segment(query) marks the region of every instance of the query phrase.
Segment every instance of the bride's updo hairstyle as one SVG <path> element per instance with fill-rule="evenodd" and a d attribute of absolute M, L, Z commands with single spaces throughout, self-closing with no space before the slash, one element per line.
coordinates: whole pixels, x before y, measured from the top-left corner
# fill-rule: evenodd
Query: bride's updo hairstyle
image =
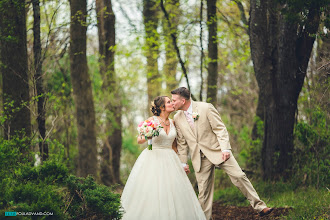
<path fill-rule="evenodd" d="M 165 107 L 165 97 L 168 97 L 166 96 L 159 96 L 155 98 L 154 101 L 151 102 L 151 109 L 150 109 L 152 113 L 156 116 L 159 116 L 161 112 L 161 108 Z"/>

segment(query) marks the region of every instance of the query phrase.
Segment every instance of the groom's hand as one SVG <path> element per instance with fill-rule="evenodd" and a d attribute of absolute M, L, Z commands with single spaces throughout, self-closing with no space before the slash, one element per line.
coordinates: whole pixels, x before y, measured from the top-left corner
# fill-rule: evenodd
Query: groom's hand
<path fill-rule="evenodd" d="M 230 155 L 230 153 L 228 152 L 222 152 L 222 157 L 223 161 L 225 161 L 229 159 Z"/>
<path fill-rule="evenodd" d="M 187 174 L 191 173 L 190 172 L 189 165 L 187 164 L 184 168 L 184 170 L 186 173 Z"/>

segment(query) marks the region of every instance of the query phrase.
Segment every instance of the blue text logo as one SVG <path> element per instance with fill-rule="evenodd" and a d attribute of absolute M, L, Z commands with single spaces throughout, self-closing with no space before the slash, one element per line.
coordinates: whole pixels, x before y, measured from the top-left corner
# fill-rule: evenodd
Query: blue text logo
<path fill-rule="evenodd" d="M 16 212 L 5 212 L 5 216 L 16 216 Z"/>

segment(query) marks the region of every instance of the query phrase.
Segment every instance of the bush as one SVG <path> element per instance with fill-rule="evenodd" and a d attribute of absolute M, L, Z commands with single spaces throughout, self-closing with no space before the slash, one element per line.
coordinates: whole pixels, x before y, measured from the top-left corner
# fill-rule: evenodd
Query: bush
<path fill-rule="evenodd" d="M 63 165 L 50 161 L 38 167 L 33 167 L 28 164 L 19 164 L 15 166 L 14 171 L 11 175 L 6 174 L 6 178 L 2 179 L 0 186 L 0 210 L 4 211 L 29 212 L 50 212 L 54 215 L 44 216 L 40 219 L 66 219 L 70 217 L 63 213 L 63 210 L 65 206 L 62 193 L 60 189 L 64 187 L 59 184 L 63 177 L 63 173 L 58 173 L 56 172 L 50 173 L 43 172 L 46 170 L 50 170 L 56 168 L 55 170 L 63 170 Z M 33 219 L 40 218 L 40 216 L 32 216 L 28 217 L 23 217 L 21 218 Z M 69 174 L 64 173 L 64 177 Z"/>
<path fill-rule="evenodd" d="M 248 146 L 249 146 L 247 152 L 247 159 L 246 164 L 249 169 L 254 171 L 259 177 L 261 174 L 262 168 L 261 170 L 262 164 L 262 158 L 261 154 L 262 150 L 262 146 L 264 131 L 264 123 L 259 117 L 255 117 L 254 121 L 255 121 L 256 126 L 257 138 L 254 140 L 251 138 L 249 142 L 247 142 Z"/>
<path fill-rule="evenodd" d="M 11 187 L 11 191 L 4 197 L 5 201 L 10 201 L 7 204 L 7 210 L 11 211 L 22 212 L 50 212 L 55 215 L 44 216 L 42 217 L 49 219 L 64 219 L 66 218 L 62 211 L 64 205 L 63 204 L 62 196 L 56 191 L 58 187 L 51 185 L 41 184 L 37 184 L 30 182 L 26 183 L 17 183 Z"/>
<path fill-rule="evenodd" d="M 66 197 L 73 201 L 68 207 L 67 212 L 74 218 L 98 217 L 97 219 L 119 219 L 122 217 L 122 213 L 123 212 L 119 211 L 121 207 L 120 200 L 120 195 L 112 193 L 109 188 L 103 185 L 99 185 L 95 183 L 93 177 L 89 176 L 86 178 L 79 178 L 72 175 L 67 178 L 66 183 L 70 195 Z"/>
<path fill-rule="evenodd" d="M 328 186 L 330 181 L 330 172 L 329 168 L 330 164 L 330 160 L 329 156 L 330 152 L 330 132 L 328 128 L 327 122 L 327 118 L 326 113 L 317 108 L 312 111 L 310 123 L 302 122 L 304 121 L 298 122 L 295 128 L 296 144 L 294 155 L 293 170 L 295 175 L 294 180 L 297 185 L 310 185 L 318 187 Z"/>
<path fill-rule="evenodd" d="M 25 158 L 32 154 L 32 152 L 22 155 L 20 150 L 27 145 L 23 145 L 27 141 L 17 138 L 13 138 L 9 140 L 0 139 L 0 217 L 5 216 L 5 211 L 26 212 L 50 212 L 54 215 L 42 216 L 18 216 L 12 219 L 85 219 L 89 218 L 100 219 L 120 219 L 122 215 L 120 201 L 120 195 L 112 193 L 110 188 L 96 183 L 92 177 L 83 178 L 79 178 L 69 174 L 67 167 L 61 162 L 55 161 L 51 158 L 38 166 L 34 166 Z"/>

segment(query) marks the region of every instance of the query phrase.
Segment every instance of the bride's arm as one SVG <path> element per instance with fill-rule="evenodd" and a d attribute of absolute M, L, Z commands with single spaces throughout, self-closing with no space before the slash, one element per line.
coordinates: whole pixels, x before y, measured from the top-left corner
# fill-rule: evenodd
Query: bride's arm
<path fill-rule="evenodd" d="M 173 143 L 172 148 L 176 153 L 180 158 L 179 153 L 177 146 L 178 142 L 177 141 L 178 135 L 177 138 L 176 137 Z M 182 164 L 184 168 L 184 172 L 185 170 L 186 174 L 189 174 L 190 172 L 189 165 L 186 163 L 182 163 Z M 175 127 L 175 122 L 173 119 L 173 123 Z"/>
<path fill-rule="evenodd" d="M 172 145 L 172 149 L 177 153 L 178 153 L 177 144 L 177 140 L 175 139 Z"/>
<path fill-rule="evenodd" d="M 146 140 L 144 136 L 140 135 L 137 137 L 137 142 L 138 144 L 142 144 L 146 142 Z M 146 120 L 153 120 L 153 117 L 151 117 Z"/>
<path fill-rule="evenodd" d="M 172 145 L 172 149 L 177 153 L 178 153 L 177 144 L 177 140 L 175 137 L 173 144 Z M 176 121 L 172 120 L 174 126 L 175 126 L 175 122 Z"/>

